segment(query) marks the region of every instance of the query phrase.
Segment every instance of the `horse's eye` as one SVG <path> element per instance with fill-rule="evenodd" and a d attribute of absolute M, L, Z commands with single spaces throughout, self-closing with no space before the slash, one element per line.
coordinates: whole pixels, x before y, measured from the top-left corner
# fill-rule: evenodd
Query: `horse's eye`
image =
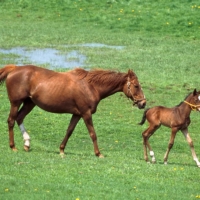
<path fill-rule="evenodd" d="M 134 86 L 137 90 L 139 87 L 138 85 L 134 85 Z"/>

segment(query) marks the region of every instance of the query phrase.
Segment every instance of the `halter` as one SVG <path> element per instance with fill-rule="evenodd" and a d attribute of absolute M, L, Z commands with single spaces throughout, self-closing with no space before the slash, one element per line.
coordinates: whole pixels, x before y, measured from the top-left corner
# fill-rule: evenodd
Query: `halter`
<path fill-rule="evenodd" d="M 183 102 L 187 104 L 191 107 L 191 108 L 193 111 L 197 111 L 197 108 L 200 107 L 200 105 L 195 105 L 190 103 L 186 101 Z"/>
<path fill-rule="evenodd" d="M 129 80 L 129 79 L 128 77 L 127 88 L 127 93 L 130 93 L 133 99 L 134 105 L 143 100 L 145 100 L 145 98 L 139 99 L 134 98 L 134 97 L 131 90 L 130 89 L 131 84 Z"/>

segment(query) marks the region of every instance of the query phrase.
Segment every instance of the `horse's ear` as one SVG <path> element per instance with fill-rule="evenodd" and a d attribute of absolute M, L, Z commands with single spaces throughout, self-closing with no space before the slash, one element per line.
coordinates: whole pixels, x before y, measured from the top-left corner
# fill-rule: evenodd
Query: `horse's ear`
<path fill-rule="evenodd" d="M 197 94 L 196 87 L 193 92 L 193 95 L 196 95 Z"/>
<path fill-rule="evenodd" d="M 136 76 L 134 72 L 133 71 L 129 69 L 128 72 L 128 77 L 130 77 L 130 78 L 134 76 Z"/>

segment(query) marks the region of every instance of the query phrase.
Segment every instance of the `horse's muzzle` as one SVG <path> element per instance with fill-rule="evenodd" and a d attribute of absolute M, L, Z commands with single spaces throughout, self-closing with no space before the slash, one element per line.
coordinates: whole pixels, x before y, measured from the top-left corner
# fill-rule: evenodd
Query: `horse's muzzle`
<path fill-rule="evenodd" d="M 146 105 L 146 100 L 145 99 L 141 100 L 136 102 L 135 101 L 133 105 L 137 104 L 137 107 L 140 109 L 144 109 Z"/>

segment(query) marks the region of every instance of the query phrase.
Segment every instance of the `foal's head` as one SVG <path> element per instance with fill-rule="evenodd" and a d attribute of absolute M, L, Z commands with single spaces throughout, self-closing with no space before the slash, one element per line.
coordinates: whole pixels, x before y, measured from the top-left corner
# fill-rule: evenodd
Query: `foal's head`
<path fill-rule="evenodd" d="M 189 105 L 190 105 L 191 109 L 194 110 L 200 111 L 200 91 L 198 91 L 195 89 L 194 89 L 193 93 L 192 93 L 188 96 L 186 98 L 184 102 Z"/>
<path fill-rule="evenodd" d="M 133 71 L 129 70 L 128 73 L 127 81 L 123 89 L 124 94 L 125 93 L 127 97 L 131 99 L 134 103 L 133 105 L 135 105 L 136 104 L 140 110 L 146 106 L 146 100 L 144 95 L 140 84 L 136 75 Z"/>

